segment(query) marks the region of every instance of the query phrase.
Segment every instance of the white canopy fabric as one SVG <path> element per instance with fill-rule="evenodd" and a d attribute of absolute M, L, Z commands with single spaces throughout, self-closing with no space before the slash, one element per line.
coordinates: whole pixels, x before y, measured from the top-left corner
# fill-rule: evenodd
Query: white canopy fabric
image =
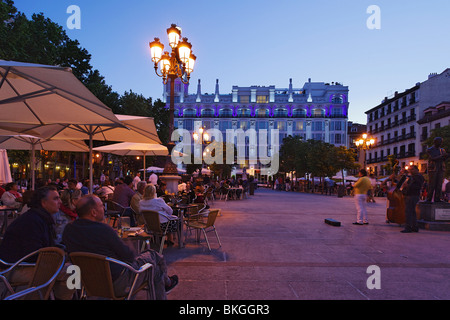
<path fill-rule="evenodd" d="M 146 169 L 146 173 L 147 172 L 162 173 L 164 170 L 164 168 L 157 167 L 153 166 L 149 167 Z"/>
<path fill-rule="evenodd" d="M 48 140 L 29 135 L 23 135 L 1 136 L 0 134 L 0 148 L 11 150 L 33 150 L 33 146 L 35 150 L 59 151 L 78 152 L 89 152 L 89 148 L 83 141 L 61 140 Z"/>
<path fill-rule="evenodd" d="M 100 152 L 111 153 L 123 156 L 168 156 L 168 148 L 160 144 L 149 144 L 141 143 L 125 142 L 121 142 L 123 143 L 118 143 L 99 147 L 92 149 Z"/>
<path fill-rule="evenodd" d="M 57 151 L 80 152 L 89 152 L 89 149 L 86 144 L 82 141 L 49 140 L 42 139 L 34 136 L 26 135 L 13 135 L 11 136 L 0 136 L 0 147 L 9 150 L 31 150 L 30 160 L 31 172 L 31 184 L 33 191 L 35 184 L 35 167 L 36 163 L 35 158 L 35 151 L 38 150 Z"/>
<path fill-rule="evenodd" d="M 96 124 L 119 123 L 109 107 L 105 105 L 73 75 L 70 68 L 0 60 L 0 110 L 2 122 L 33 124 L 43 125 L 56 123 L 63 124 Z"/>
<path fill-rule="evenodd" d="M 16 131 L 21 134 L 29 134 L 46 139 L 51 139 L 67 130 L 73 129 L 86 139 L 90 139 L 90 150 L 89 155 L 91 192 L 93 187 L 92 166 L 92 140 L 94 133 L 100 132 L 99 128 L 125 127 L 110 109 L 105 105 L 73 75 L 70 68 L 0 60 L 0 129 Z M 61 140 L 67 140 L 63 136 Z"/>
<path fill-rule="evenodd" d="M 7 154 L 7 150 L 1 149 L 0 150 L 0 185 L 3 184 L 9 183 L 13 181 L 12 178 L 10 170 L 9 162 Z"/>
<path fill-rule="evenodd" d="M 143 156 L 143 168 L 146 169 L 146 156 L 165 156 L 169 155 L 167 147 L 160 144 L 150 144 L 140 143 L 125 142 L 121 143 L 113 144 L 94 148 L 93 150 L 101 152 L 110 153 L 123 156 Z M 144 169 L 144 181 L 146 175 Z"/>

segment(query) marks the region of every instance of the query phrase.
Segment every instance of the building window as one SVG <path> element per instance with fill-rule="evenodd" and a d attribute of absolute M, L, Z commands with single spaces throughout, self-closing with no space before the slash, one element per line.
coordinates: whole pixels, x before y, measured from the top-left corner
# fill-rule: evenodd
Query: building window
<path fill-rule="evenodd" d="M 324 122 L 322 121 L 315 121 L 317 122 L 313 122 L 313 126 L 312 131 L 323 131 L 324 129 Z"/>
<path fill-rule="evenodd" d="M 233 115 L 233 110 L 231 109 L 221 109 L 219 113 L 220 117 L 232 117 Z"/>
<path fill-rule="evenodd" d="M 340 107 L 334 107 L 333 109 L 332 107 L 331 113 L 332 111 L 332 116 L 336 117 L 341 116 L 343 116 L 343 109 Z"/>
<path fill-rule="evenodd" d="M 183 117 L 188 118 L 192 118 L 196 117 L 196 110 L 194 109 L 185 109 L 183 113 Z"/>
<path fill-rule="evenodd" d="M 296 121 L 295 124 L 295 130 L 297 131 L 301 131 L 305 130 L 304 121 Z"/>
<path fill-rule="evenodd" d="M 187 130 L 192 131 L 194 128 L 194 120 L 190 119 L 186 119 L 188 120 L 184 120 L 184 123 L 183 128 Z"/>
<path fill-rule="evenodd" d="M 331 121 L 330 124 L 330 131 L 341 131 L 343 126 L 342 125 L 342 121 Z"/>
<path fill-rule="evenodd" d="M 212 128 L 212 121 L 202 121 L 202 125 L 205 130 L 207 130 Z"/>
<path fill-rule="evenodd" d="M 268 129 L 268 122 L 266 121 L 257 121 L 256 124 L 256 128 L 257 130 L 264 129 Z"/>
<path fill-rule="evenodd" d="M 306 110 L 301 108 L 297 109 L 294 109 L 292 112 L 292 116 L 295 117 L 306 117 Z"/>
<path fill-rule="evenodd" d="M 275 124 L 275 129 L 278 129 L 280 131 L 285 131 L 286 129 L 286 121 L 276 121 Z"/>
<path fill-rule="evenodd" d="M 279 108 L 274 110 L 274 116 L 280 118 L 284 118 L 288 116 L 287 111 L 288 110 L 281 108 Z"/>
<path fill-rule="evenodd" d="M 269 110 L 265 108 L 259 108 L 256 113 L 257 117 L 261 118 L 268 117 L 269 115 Z"/>
<path fill-rule="evenodd" d="M 239 128 L 245 131 L 249 129 L 250 127 L 250 122 L 248 121 L 239 121 L 238 124 L 238 128 Z"/>
<path fill-rule="evenodd" d="M 314 109 L 313 112 L 313 116 L 316 117 L 325 117 L 325 110 L 321 109 Z"/>
<path fill-rule="evenodd" d="M 260 103 L 263 104 L 268 103 L 268 96 L 264 95 L 258 95 L 257 97 L 257 101 L 256 101 L 259 105 Z"/>
<path fill-rule="evenodd" d="M 341 104 L 343 103 L 343 97 L 340 95 L 334 95 L 332 99 L 332 103 Z"/>
<path fill-rule="evenodd" d="M 251 110 L 247 108 L 242 108 L 238 110 L 238 116 L 241 117 L 251 117 Z"/>
<path fill-rule="evenodd" d="M 241 95 L 243 96 L 239 96 L 239 102 L 243 104 L 247 104 L 250 103 L 250 96 L 245 96 Z"/>
<path fill-rule="evenodd" d="M 215 111 L 212 109 L 205 109 L 201 111 L 201 113 L 202 117 L 214 117 L 215 115 Z"/>
<path fill-rule="evenodd" d="M 232 129 L 232 121 L 227 120 L 223 120 L 219 122 L 219 130 L 223 132 L 224 133 L 225 133 L 227 129 Z"/>

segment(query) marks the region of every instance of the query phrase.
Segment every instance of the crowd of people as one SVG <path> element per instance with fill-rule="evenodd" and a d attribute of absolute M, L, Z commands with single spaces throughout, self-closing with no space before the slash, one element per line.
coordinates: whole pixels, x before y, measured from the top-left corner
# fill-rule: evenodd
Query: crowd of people
<path fill-rule="evenodd" d="M 107 175 L 103 174 L 93 184 L 93 189 L 91 194 L 89 180 L 79 181 L 75 179 L 38 180 L 34 191 L 22 188 L 21 182 L 11 182 L 0 188 L 0 203 L 16 212 L 16 217 L 4 232 L 0 245 L 0 270 L 7 268 L 1 263 L 13 263 L 28 254 L 45 247 L 62 247 L 67 253 L 80 251 L 101 254 L 127 263 L 136 268 L 148 262 L 157 267 L 153 279 L 143 278 L 139 281 L 151 281 L 155 288 L 157 299 L 166 299 L 166 294 L 178 284 L 178 277 L 168 275 L 164 257 L 154 250 L 147 250 L 139 254 L 130 249 L 118 235 L 118 231 L 106 222 L 105 208 L 110 201 L 126 209 L 120 215 L 130 218 L 130 227 L 146 225 L 141 213 L 145 209 L 159 212 L 161 228 L 170 232 L 166 243 L 170 246 L 174 244 L 173 237 L 179 229 L 180 219 L 167 202 L 169 196 L 166 185 L 153 171 L 144 182 L 139 172 L 134 176 L 119 177 L 111 181 Z M 207 194 L 214 198 L 227 193 L 230 188 L 235 189 L 238 197 L 249 190 L 249 181 L 245 176 L 238 179 L 234 177 L 220 180 L 200 175 L 179 181 L 178 196 L 186 198 L 187 203 L 200 203 L 209 208 Z M 113 268 L 111 271 L 117 296 L 123 295 L 132 278 L 130 274 L 123 274 L 124 268 Z M 59 299 L 70 299 L 74 292 L 68 289 L 65 282 L 67 279 L 66 266 L 58 278 L 54 288 L 55 297 Z M 19 283 L 32 276 L 31 268 L 21 268 L 22 270 L 11 275 L 9 280 L 13 283 Z M 5 293 L 5 288 L 0 285 L 0 295 Z"/>
<path fill-rule="evenodd" d="M 164 195 L 164 184 L 157 180 L 155 185 L 128 176 L 114 180 L 113 186 L 105 179 L 102 186 L 96 186 L 93 193 L 89 193 L 88 181 L 80 183 L 74 179 L 50 182 L 33 190 L 27 190 L 21 193 L 16 183 L 10 183 L 5 186 L 1 199 L 3 205 L 16 212 L 17 216 L 7 228 L 0 243 L 0 270 L 8 268 L 8 263 L 13 263 L 25 256 L 42 248 L 49 247 L 61 247 L 68 253 L 81 251 L 104 255 L 127 263 L 137 269 L 145 263 L 151 263 L 155 268 L 153 276 L 139 277 L 140 281 L 147 281 L 155 287 L 156 299 L 166 299 L 168 294 L 178 283 L 178 276 L 168 275 L 164 257 L 156 251 L 149 249 L 139 254 L 134 251 L 118 236 L 118 232 L 106 222 L 104 200 L 108 197 L 127 208 L 130 218 L 136 217 L 131 210 L 148 209 L 158 211 L 166 220 L 161 219 L 162 225 L 173 219 L 178 224 L 178 217 L 172 215 L 171 209 L 158 195 Z M 116 267 L 111 270 L 117 296 L 123 296 L 134 278 L 122 267 Z M 57 278 L 54 289 L 55 298 L 65 300 L 73 298 L 74 291 L 67 288 L 66 282 L 67 278 L 66 270 L 69 262 Z M 11 283 L 25 283 L 32 275 L 32 268 L 22 267 L 8 276 Z M 0 283 L 0 296 L 6 294 L 6 287 Z M 135 225 L 143 221 L 131 221 Z M 28 262 L 36 262 L 35 258 Z"/>

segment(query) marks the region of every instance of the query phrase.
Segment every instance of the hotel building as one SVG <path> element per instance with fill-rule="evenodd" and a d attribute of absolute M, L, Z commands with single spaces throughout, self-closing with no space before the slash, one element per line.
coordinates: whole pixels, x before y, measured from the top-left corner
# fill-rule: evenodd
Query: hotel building
<path fill-rule="evenodd" d="M 270 130 L 279 129 L 279 142 L 289 135 L 298 135 L 306 139 L 312 139 L 321 140 L 338 146 L 342 145 L 348 146 L 348 137 L 347 133 L 349 104 L 348 99 L 348 87 L 336 82 L 328 83 L 307 81 L 301 88 L 294 88 L 291 78 L 287 88 L 277 88 L 273 86 L 253 86 L 247 87 L 233 86 L 230 93 L 221 94 L 219 88 L 219 80 L 216 79 L 215 94 L 202 93 L 201 81 L 198 80 L 196 93 L 189 95 L 189 85 L 182 84 L 179 80 L 175 82 L 175 120 L 174 127 L 186 129 L 192 133 L 197 132 L 201 127 L 205 129 L 215 128 L 220 130 L 224 135 L 225 140 L 226 129 L 253 129 L 257 132 L 262 129 Z M 168 106 L 169 102 L 170 82 L 163 89 L 163 100 Z M 247 154 L 251 152 L 247 147 Z"/>
<path fill-rule="evenodd" d="M 441 125 L 442 118 L 429 116 L 439 110 L 445 110 L 448 106 L 444 101 L 450 101 L 450 68 L 439 74 L 430 74 L 427 80 L 412 87 L 401 93 L 397 92 L 391 97 L 385 97 L 381 104 L 365 112 L 367 116 L 367 125 L 368 133 L 376 139 L 376 146 L 366 152 L 366 162 L 370 172 L 380 176 L 386 174 L 383 167 L 387 164 L 389 155 L 394 155 L 403 168 L 411 163 L 418 165 L 421 172 L 425 172 L 427 161 L 421 157 L 428 146 L 421 144 L 429 136 L 430 130 L 435 129 L 429 125 Z"/>

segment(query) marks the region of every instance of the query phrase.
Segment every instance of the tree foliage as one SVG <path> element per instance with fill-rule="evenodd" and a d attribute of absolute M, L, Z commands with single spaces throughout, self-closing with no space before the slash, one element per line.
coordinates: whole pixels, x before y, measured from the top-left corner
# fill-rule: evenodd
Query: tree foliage
<path fill-rule="evenodd" d="M 302 176 L 308 173 L 317 177 L 330 177 L 342 170 L 354 169 L 357 165 L 355 163 L 355 155 L 353 151 L 342 146 L 338 147 L 322 141 L 316 140 L 309 140 L 305 141 L 299 136 L 289 136 L 283 140 L 283 144 L 280 148 L 280 170 L 284 172 L 295 171 L 298 176 Z"/>
<path fill-rule="evenodd" d="M 13 0 L 0 0 L 0 25 L 0 59 L 7 60 L 50 65 L 58 65 L 72 68 L 73 73 L 93 94 L 116 114 L 123 114 L 153 117 L 160 138 L 163 143 L 168 142 L 168 128 L 167 124 L 169 120 L 168 111 L 159 99 L 152 104 L 152 98 L 147 98 L 130 90 L 122 95 L 114 91 L 112 87 L 108 85 L 99 70 L 93 68 L 91 64 L 91 56 L 87 50 L 81 47 L 77 40 L 70 39 L 63 27 L 52 21 L 41 13 L 35 14 L 29 19 L 15 7 Z"/>

